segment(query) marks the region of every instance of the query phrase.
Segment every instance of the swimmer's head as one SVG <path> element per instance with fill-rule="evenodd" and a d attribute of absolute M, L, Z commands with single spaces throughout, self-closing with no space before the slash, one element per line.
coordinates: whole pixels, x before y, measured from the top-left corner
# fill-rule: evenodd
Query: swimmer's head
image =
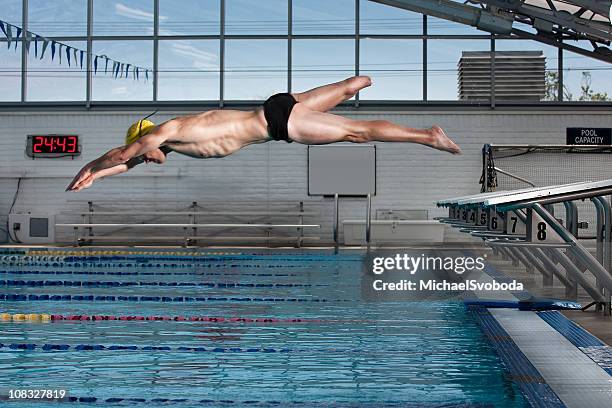
<path fill-rule="evenodd" d="M 128 129 L 126 133 L 125 142 L 126 145 L 133 143 L 140 138 L 150 132 L 155 128 L 155 124 L 151 121 L 146 119 L 142 119 L 132 124 Z"/>

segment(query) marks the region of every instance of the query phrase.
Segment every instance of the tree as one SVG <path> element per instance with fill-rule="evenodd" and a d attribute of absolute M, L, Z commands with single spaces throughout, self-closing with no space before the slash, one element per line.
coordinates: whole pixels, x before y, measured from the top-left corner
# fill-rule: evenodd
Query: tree
<path fill-rule="evenodd" d="M 578 100 L 581 101 L 608 101 L 608 94 L 605 92 L 596 92 L 591 88 L 591 84 L 592 80 L 591 77 L 591 73 L 587 71 L 582 71 L 581 90 L 581 94 Z"/>
<path fill-rule="evenodd" d="M 611 99 L 606 92 L 595 92 L 592 88 L 592 82 L 591 73 L 588 71 L 583 71 L 582 75 L 580 91 L 580 95 L 577 100 L 580 101 L 607 101 Z M 545 93 L 544 100 L 549 101 L 553 101 L 557 100 L 557 96 L 559 84 L 559 76 L 558 72 L 551 71 L 547 71 L 545 75 Z M 563 86 L 563 99 L 566 101 L 571 101 L 575 100 L 573 94 L 565 84 Z"/>

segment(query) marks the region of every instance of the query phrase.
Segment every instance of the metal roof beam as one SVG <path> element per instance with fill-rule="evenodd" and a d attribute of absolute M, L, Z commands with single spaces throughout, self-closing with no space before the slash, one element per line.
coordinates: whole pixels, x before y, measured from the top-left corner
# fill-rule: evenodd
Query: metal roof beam
<path fill-rule="evenodd" d="M 448 0 L 439 0 L 435 1 L 427 0 L 370 0 L 372 1 L 386 5 L 416 12 L 440 18 L 475 27 L 482 30 L 497 34 L 509 35 L 512 32 L 513 16 L 503 13 L 480 9 Z"/>

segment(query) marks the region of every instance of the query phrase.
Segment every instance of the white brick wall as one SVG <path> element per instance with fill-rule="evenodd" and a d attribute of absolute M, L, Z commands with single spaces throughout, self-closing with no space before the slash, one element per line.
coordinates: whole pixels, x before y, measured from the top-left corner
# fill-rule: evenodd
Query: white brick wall
<path fill-rule="evenodd" d="M 261 207 L 277 201 L 322 200 L 320 219 L 308 220 L 324 223 L 326 239 L 330 237 L 332 200 L 306 196 L 306 146 L 276 142 L 251 146 L 225 159 L 195 160 L 171 154 L 165 166 L 143 165 L 127 174 L 101 181 L 92 188 L 77 194 L 64 192 L 65 187 L 81 166 L 113 147 L 121 144 L 125 128 L 143 115 L 139 113 L 85 112 L 0 113 L 0 227 L 5 228 L 7 213 L 14 195 L 18 176 L 23 178 L 14 211 L 41 209 L 56 213 L 76 206 L 66 200 L 147 200 L 152 203 L 157 200 L 218 201 L 229 203 L 240 201 L 257 201 Z M 417 145 L 405 144 L 378 144 L 377 194 L 373 201 L 373 213 L 378 208 L 407 209 L 429 209 L 432 217 L 441 213 L 431 204 L 438 198 L 478 192 L 481 166 L 480 149 L 484 143 L 511 143 L 564 144 L 565 128 L 575 126 L 612 127 L 612 116 L 608 112 L 528 111 L 399 112 L 395 113 L 365 112 L 341 112 L 348 117 L 364 119 L 384 119 L 414 127 L 426 127 L 439 123 L 463 149 L 463 155 L 453 156 Z M 26 135 L 35 133 L 75 133 L 81 136 L 84 154 L 75 160 L 32 160 L 24 155 Z M 343 199 L 340 219 L 362 217 L 366 206 L 361 199 Z M 181 113 L 158 114 L 157 121 L 166 120 Z M 0 231 L 0 242 L 5 234 Z"/>

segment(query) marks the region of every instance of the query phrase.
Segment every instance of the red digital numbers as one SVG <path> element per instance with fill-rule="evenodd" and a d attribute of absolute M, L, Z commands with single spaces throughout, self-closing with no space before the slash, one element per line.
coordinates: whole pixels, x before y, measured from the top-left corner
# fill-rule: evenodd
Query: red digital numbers
<path fill-rule="evenodd" d="M 76 153 L 77 151 L 78 145 L 78 141 L 76 136 L 68 136 L 68 141 L 66 153 Z"/>
<path fill-rule="evenodd" d="M 45 136 L 31 136 L 31 144 L 32 154 L 56 154 L 60 155 L 71 154 L 78 154 L 78 136 L 50 135 Z"/>
<path fill-rule="evenodd" d="M 44 141 L 44 137 L 40 136 L 35 136 L 33 139 L 33 152 L 36 153 L 43 153 L 42 146 Z"/>

